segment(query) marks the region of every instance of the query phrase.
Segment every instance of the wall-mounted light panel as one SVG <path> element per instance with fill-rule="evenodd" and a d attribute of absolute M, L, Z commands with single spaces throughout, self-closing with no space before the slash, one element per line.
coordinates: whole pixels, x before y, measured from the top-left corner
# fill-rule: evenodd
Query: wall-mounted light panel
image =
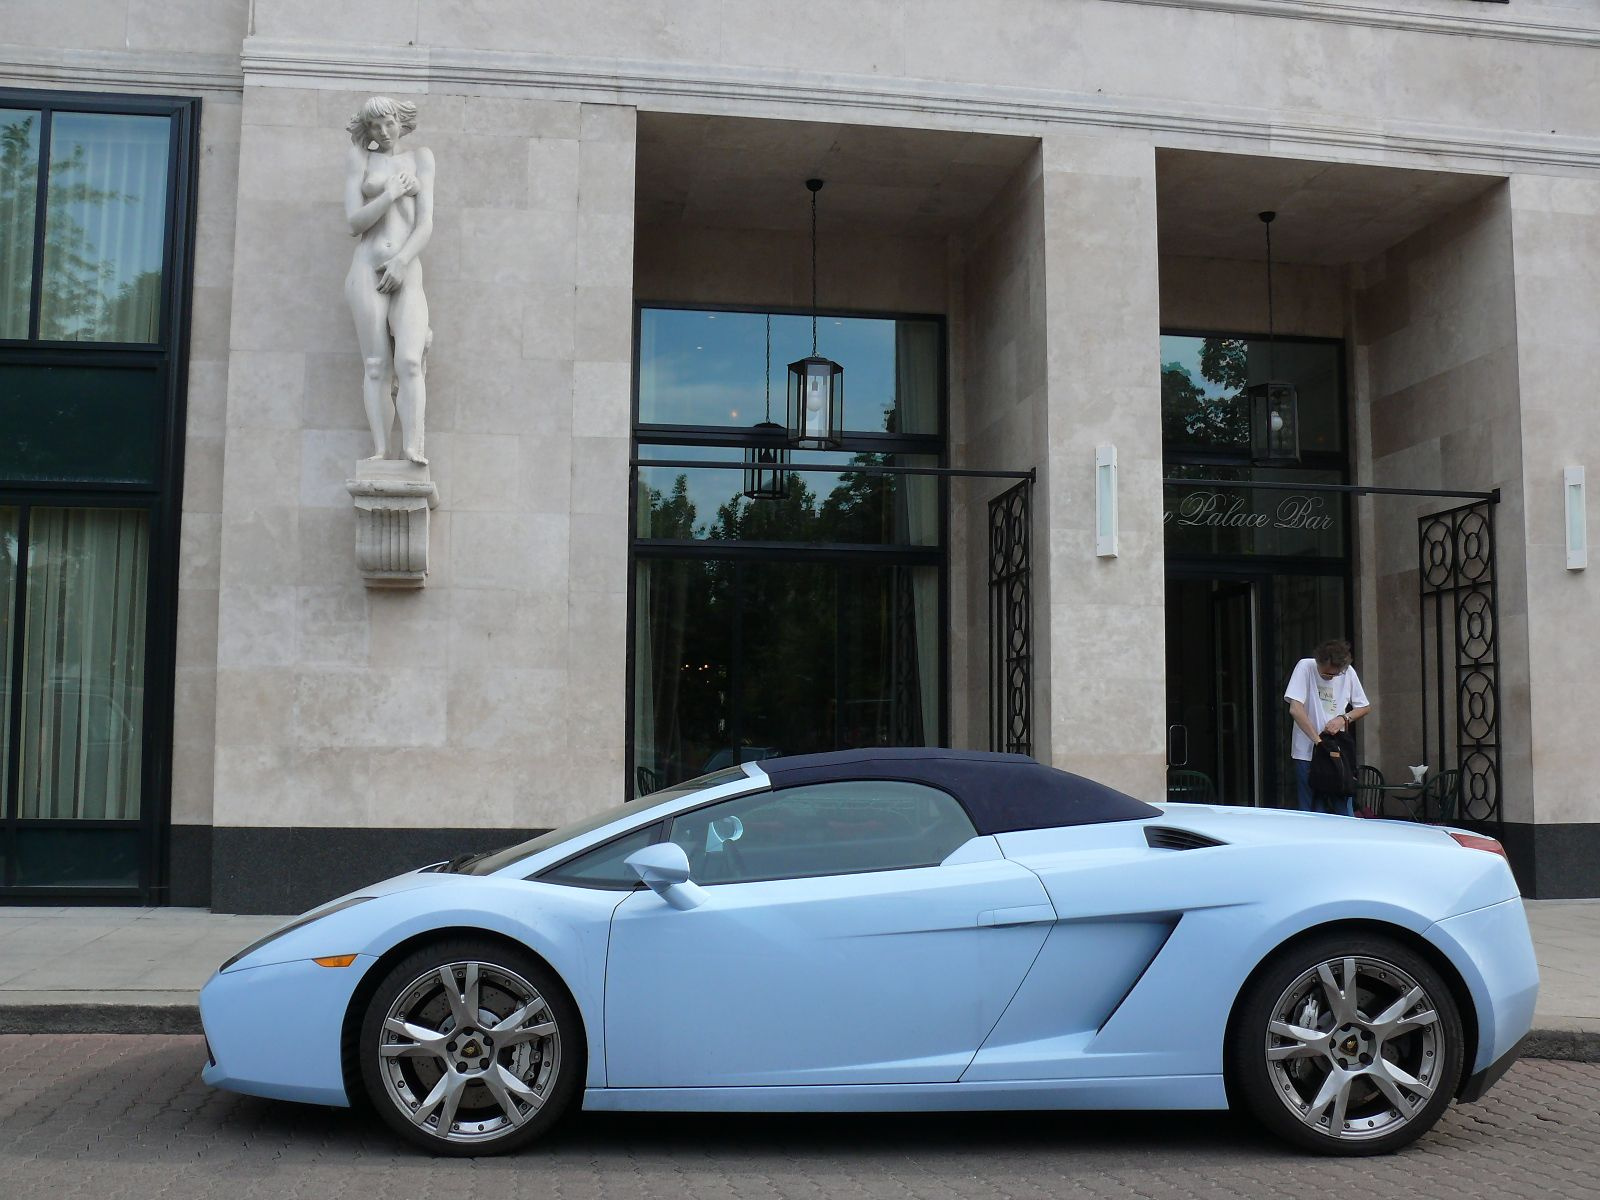
<path fill-rule="evenodd" d="M 1095 461 L 1096 537 L 1096 555 L 1100 557 L 1116 557 L 1118 553 L 1117 456 L 1115 445 L 1097 446 Z"/>
<path fill-rule="evenodd" d="M 1587 567 L 1587 549 L 1585 467 L 1566 467 L 1563 472 L 1566 540 L 1566 567 L 1570 570 L 1581 570 Z"/>

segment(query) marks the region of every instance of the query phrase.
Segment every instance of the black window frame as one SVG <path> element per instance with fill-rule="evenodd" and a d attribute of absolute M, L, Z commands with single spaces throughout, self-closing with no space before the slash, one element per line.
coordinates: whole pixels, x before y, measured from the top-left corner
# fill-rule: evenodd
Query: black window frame
<path fill-rule="evenodd" d="M 0 338 L 0 350 L 22 347 L 158 353 L 172 340 L 173 324 L 183 303 L 174 286 L 188 256 L 174 238 L 182 208 L 192 201 L 192 182 L 183 179 L 185 165 L 196 155 L 185 155 L 198 131 L 198 99 L 154 96 L 109 96 L 105 94 L 8 89 L 0 89 L 0 108 L 34 110 L 40 113 L 39 146 L 27 335 L 19 339 Z M 167 190 L 164 201 L 161 306 L 155 342 L 126 342 L 44 339 L 39 336 L 41 315 L 51 148 L 55 116 L 60 113 L 165 117 L 169 119 Z M 185 128 L 190 109 L 196 117 L 193 130 Z"/>
<path fill-rule="evenodd" d="M 38 333 L 49 164 L 49 129 L 55 114 L 64 112 L 166 117 L 170 119 L 160 315 L 156 343 L 126 343 L 80 340 L 0 339 L 0 366 L 93 367 L 159 372 L 164 380 L 159 466 L 151 483 L 102 482 L 77 479 L 42 479 L 0 475 L 0 505 L 38 507 L 143 507 L 150 512 L 142 761 L 140 830 L 143 855 L 136 887 L 10 886 L 12 844 L 0 845 L 0 904 L 165 904 L 171 892 L 171 780 L 181 519 L 200 154 L 201 98 L 194 96 L 127 94 L 0 87 L 0 108 L 40 111 L 39 163 L 28 333 Z M 19 637 L 25 585 L 19 580 L 16 633 Z"/>
<path fill-rule="evenodd" d="M 938 658 L 940 679 L 934 745 L 948 745 L 950 733 L 951 496 L 948 478 L 938 479 L 938 544 L 927 547 L 839 543 L 766 543 L 644 538 L 638 529 L 638 467 L 629 471 L 627 497 L 629 560 L 625 665 L 626 687 L 624 796 L 631 794 L 636 769 L 635 714 L 638 566 L 642 559 L 683 559 L 836 564 L 930 566 L 938 570 Z M 846 431 L 841 438 L 841 452 L 928 457 L 939 467 L 950 467 L 949 318 L 942 313 L 699 302 L 634 299 L 630 369 L 630 443 L 634 458 L 673 457 L 671 446 L 725 447 L 729 461 L 740 457 L 745 447 L 762 444 L 744 431 L 726 426 L 690 426 L 642 422 L 640 408 L 642 321 L 644 310 L 761 314 L 874 319 L 931 321 L 938 327 L 938 433 L 933 435 Z"/>
<path fill-rule="evenodd" d="M 1356 537 L 1354 497 L 1347 492 L 1338 496 L 1344 529 L 1342 553 L 1336 556 L 1277 556 L 1163 551 L 1165 580 L 1212 580 L 1267 585 L 1278 576 L 1301 576 L 1340 579 L 1344 586 L 1344 620 L 1346 629 L 1354 633 L 1356 604 L 1354 580 Z M 1344 433 L 1341 450 L 1302 452 L 1299 466 L 1274 470 L 1336 473 L 1338 484 L 1352 483 L 1355 442 L 1349 385 L 1350 344 L 1346 338 L 1315 335 L 1270 335 L 1266 332 L 1161 326 L 1159 337 L 1221 338 L 1261 343 L 1329 345 L 1336 348 L 1337 423 Z M 1251 470 L 1254 466 L 1249 445 L 1234 449 L 1170 447 L 1163 436 L 1161 480 L 1164 506 L 1168 487 L 1167 472 L 1174 466 Z M 1263 753 L 1262 792 L 1256 802 L 1270 808 L 1284 792 L 1283 763 Z M 1264 647 L 1276 637 L 1276 615 L 1268 610 L 1258 631 Z M 1256 717 L 1259 723 L 1276 718 L 1279 710 L 1265 703 Z"/>
<path fill-rule="evenodd" d="M 1340 496 L 1344 529 L 1342 554 L 1335 556 L 1290 557 L 1164 552 L 1168 574 L 1174 566 L 1202 574 L 1209 568 L 1253 574 L 1282 573 L 1281 568 L 1305 574 L 1344 574 L 1347 585 L 1351 583 L 1355 548 L 1354 506 L 1350 494 Z M 1302 452 L 1298 467 L 1277 467 L 1273 470 L 1335 472 L 1339 484 L 1351 483 L 1353 440 L 1348 382 L 1349 350 L 1346 339 L 1340 337 L 1274 335 L 1278 344 L 1326 345 L 1336 348 L 1338 410 L 1335 418 L 1345 434 L 1341 450 Z M 1248 470 L 1254 469 L 1250 448 L 1220 449 L 1170 447 L 1163 436 L 1162 459 L 1162 490 L 1165 497 L 1170 467 L 1187 466 Z M 1220 338 L 1253 342 L 1270 340 L 1267 333 L 1162 326 L 1159 337 Z M 1347 594 L 1346 624 L 1353 629 L 1354 599 Z M 1305 570 L 1307 564 L 1316 564 L 1316 569 Z"/>

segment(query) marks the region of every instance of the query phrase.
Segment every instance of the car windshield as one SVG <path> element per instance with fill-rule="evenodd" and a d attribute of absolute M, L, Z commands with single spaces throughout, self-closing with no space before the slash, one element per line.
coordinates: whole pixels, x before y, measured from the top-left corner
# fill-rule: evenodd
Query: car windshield
<path fill-rule="evenodd" d="M 743 766 L 734 766 L 682 782 L 628 802 L 605 809 L 579 821 L 550 831 L 531 839 L 500 850 L 454 862 L 451 867 L 457 874 L 488 875 L 516 861 L 585 834 L 628 816 L 643 813 L 689 794 L 747 778 Z"/>

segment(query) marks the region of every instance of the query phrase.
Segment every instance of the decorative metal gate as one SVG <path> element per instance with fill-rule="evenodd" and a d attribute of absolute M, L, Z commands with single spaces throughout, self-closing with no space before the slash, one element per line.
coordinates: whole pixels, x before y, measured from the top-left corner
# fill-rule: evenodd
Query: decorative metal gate
<path fill-rule="evenodd" d="M 989 502 L 989 613 L 990 737 L 992 750 L 1031 754 L 1032 630 L 1031 589 L 1031 480 L 1025 479 Z"/>
<path fill-rule="evenodd" d="M 1501 818 L 1500 698 L 1498 665 L 1496 546 L 1493 501 L 1479 501 L 1419 518 L 1419 581 L 1422 712 L 1424 762 L 1438 762 L 1441 773 L 1424 793 L 1423 819 L 1498 823 Z"/>

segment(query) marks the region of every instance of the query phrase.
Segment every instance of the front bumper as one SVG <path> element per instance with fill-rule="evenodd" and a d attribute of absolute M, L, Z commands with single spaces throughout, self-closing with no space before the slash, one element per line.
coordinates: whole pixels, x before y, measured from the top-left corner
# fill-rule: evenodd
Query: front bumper
<path fill-rule="evenodd" d="M 361 954 L 348 968 L 327 968 L 305 960 L 236 969 L 214 975 L 200 992 L 200 1010 L 210 1058 L 201 1075 L 210 1085 L 251 1095 L 345 1107 L 350 1103 L 344 1084 L 341 1048 L 343 1021 L 356 986 L 377 959 Z"/>

